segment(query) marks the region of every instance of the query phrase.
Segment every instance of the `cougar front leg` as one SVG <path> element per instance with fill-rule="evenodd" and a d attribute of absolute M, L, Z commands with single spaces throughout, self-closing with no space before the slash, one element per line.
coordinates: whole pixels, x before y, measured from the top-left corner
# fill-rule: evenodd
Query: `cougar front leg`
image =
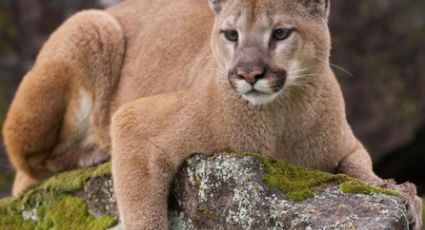
<path fill-rule="evenodd" d="M 176 102 L 183 96 L 175 95 L 160 97 L 156 96 L 152 99 L 142 99 L 125 106 L 114 115 L 111 126 L 112 148 L 112 172 L 120 215 L 126 230 L 155 229 L 168 229 L 167 208 L 167 198 L 171 181 L 181 163 L 194 152 L 208 150 L 201 147 L 193 140 L 189 140 L 194 136 L 190 131 L 190 125 L 197 125 L 192 121 L 200 119 L 188 119 L 187 123 L 181 120 L 177 121 L 170 121 L 170 116 L 192 116 L 182 106 L 184 102 Z"/>
<path fill-rule="evenodd" d="M 336 173 L 341 173 L 346 175 L 351 176 L 369 184 L 378 185 L 382 184 L 383 180 L 376 175 L 373 171 L 373 166 L 371 158 L 369 154 L 366 150 L 361 143 L 358 143 L 354 150 L 339 163 L 338 172 Z"/>
<path fill-rule="evenodd" d="M 181 163 L 188 155 L 183 154 L 170 151 L 168 153 L 146 140 L 138 142 L 138 145 L 128 150 L 129 144 L 120 141 L 114 142 L 114 154 L 112 159 L 113 163 L 113 177 L 115 189 L 121 217 L 126 230 L 131 230 L 150 229 L 154 230 L 163 229 L 168 229 L 168 225 L 167 204 L 169 188 L 171 181 Z"/>

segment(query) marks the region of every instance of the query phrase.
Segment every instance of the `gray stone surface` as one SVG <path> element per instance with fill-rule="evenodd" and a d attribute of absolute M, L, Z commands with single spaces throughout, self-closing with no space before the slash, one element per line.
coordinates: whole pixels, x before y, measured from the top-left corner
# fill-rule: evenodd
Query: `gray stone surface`
<path fill-rule="evenodd" d="M 327 184 L 319 187 L 315 192 L 315 197 L 299 202 L 294 202 L 287 199 L 279 190 L 270 188 L 262 182 L 265 171 L 258 158 L 227 155 L 218 155 L 213 157 L 201 156 L 194 156 L 183 165 L 175 180 L 170 198 L 170 207 L 169 216 L 171 229 L 333 229 L 408 229 L 408 222 L 406 209 L 401 199 L 402 198 L 380 194 L 368 195 L 342 193 L 336 184 Z M 84 191 L 78 193 L 89 203 L 91 213 L 95 215 L 104 214 L 117 215 L 111 180 L 107 177 L 91 179 L 86 185 Z"/>

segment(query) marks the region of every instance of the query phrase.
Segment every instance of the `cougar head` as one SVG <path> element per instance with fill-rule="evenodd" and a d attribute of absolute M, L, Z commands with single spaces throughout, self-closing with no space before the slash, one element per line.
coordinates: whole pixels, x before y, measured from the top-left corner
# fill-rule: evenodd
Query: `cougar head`
<path fill-rule="evenodd" d="M 209 0 L 209 4 L 215 15 L 215 22 L 212 34 L 212 47 L 214 56 L 219 64 L 220 73 L 226 73 L 228 81 L 235 91 L 252 104 L 257 105 L 271 103 L 281 96 L 288 86 L 300 84 L 301 79 L 312 78 L 328 63 L 330 48 L 330 37 L 327 22 L 330 5 L 329 0 Z"/>

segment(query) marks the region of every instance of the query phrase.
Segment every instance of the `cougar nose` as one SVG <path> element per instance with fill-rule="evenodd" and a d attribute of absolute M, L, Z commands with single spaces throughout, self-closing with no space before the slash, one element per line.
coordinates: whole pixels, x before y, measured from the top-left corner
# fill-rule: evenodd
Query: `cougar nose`
<path fill-rule="evenodd" d="M 237 74 L 239 77 L 252 85 L 254 85 L 256 82 L 264 77 L 265 70 L 262 68 L 258 68 L 247 71 L 243 69 L 239 69 L 237 70 Z"/>

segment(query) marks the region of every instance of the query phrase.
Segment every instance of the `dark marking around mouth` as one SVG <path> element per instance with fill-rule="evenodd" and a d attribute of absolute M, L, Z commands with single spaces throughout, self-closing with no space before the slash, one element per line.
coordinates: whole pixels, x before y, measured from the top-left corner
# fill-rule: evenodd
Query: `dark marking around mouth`
<path fill-rule="evenodd" d="M 282 89 L 286 82 L 287 78 L 287 72 L 284 70 L 279 70 L 277 71 L 272 71 L 273 75 L 274 74 L 273 78 L 271 78 L 269 82 L 270 86 L 271 89 L 276 92 Z"/>

